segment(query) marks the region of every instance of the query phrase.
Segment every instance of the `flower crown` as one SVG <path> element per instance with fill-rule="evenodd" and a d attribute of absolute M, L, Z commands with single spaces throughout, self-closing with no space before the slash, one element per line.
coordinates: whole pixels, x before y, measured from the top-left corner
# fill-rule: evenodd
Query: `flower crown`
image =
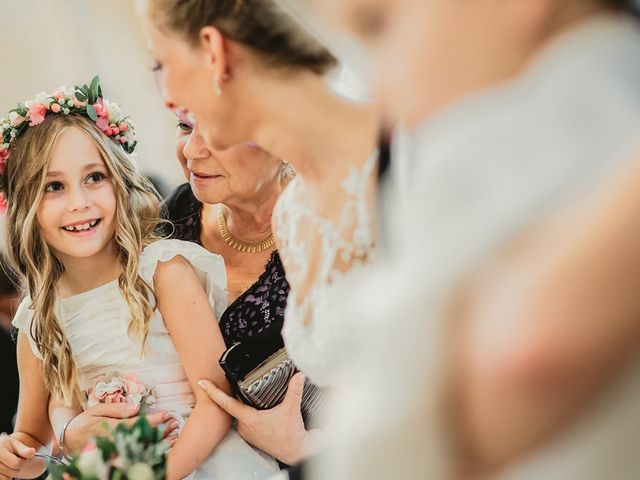
<path fill-rule="evenodd" d="M 17 107 L 9 112 L 9 116 L 0 118 L 0 176 L 4 173 L 12 145 L 27 128 L 36 126 L 42 123 L 47 115 L 58 114 L 66 115 L 73 114 L 82 114 L 91 119 L 105 135 L 112 138 L 120 144 L 127 153 L 132 154 L 137 144 L 134 125 L 130 118 L 123 116 L 119 106 L 115 103 L 111 103 L 103 97 L 99 76 L 92 78 L 90 85 L 76 86 L 72 89 L 65 87 L 61 87 L 51 94 L 43 92 L 39 93 L 35 99 L 19 103 Z"/>

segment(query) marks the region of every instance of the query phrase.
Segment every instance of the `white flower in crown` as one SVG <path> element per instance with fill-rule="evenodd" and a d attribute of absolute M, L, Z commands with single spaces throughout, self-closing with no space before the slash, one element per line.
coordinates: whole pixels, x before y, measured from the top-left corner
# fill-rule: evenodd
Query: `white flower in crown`
<path fill-rule="evenodd" d="M 108 105 L 109 115 L 109 121 L 114 124 L 120 121 L 123 117 L 123 115 L 119 105 L 115 102 Z"/>

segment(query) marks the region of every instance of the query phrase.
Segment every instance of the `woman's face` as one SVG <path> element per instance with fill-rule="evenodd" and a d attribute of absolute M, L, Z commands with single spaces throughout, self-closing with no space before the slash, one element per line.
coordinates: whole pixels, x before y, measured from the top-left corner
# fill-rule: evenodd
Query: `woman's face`
<path fill-rule="evenodd" d="M 154 62 L 153 70 L 158 87 L 167 107 L 187 111 L 198 124 L 202 135 L 206 138 L 207 143 L 218 150 L 223 150 L 231 146 L 245 142 L 254 137 L 248 127 L 251 123 L 247 115 L 251 110 L 242 99 L 247 96 L 237 94 L 243 87 L 230 88 L 230 82 L 226 82 L 217 72 L 211 51 L 203 45 L 193 45 L 178 36 L 162 31 L 146 19 L 143 23 Z M 221 81 L 223 94 L 218 96 L 214 87 L 214 79 Z"/>
<path fill-rule="evenodd" d="M 176 151 L 177 157 L 196 197 L 202 202 L 208 204 L 242 202 L 248 202 L 259 198 L 271 188 L 279 185 L 281 162 L 255 144 L 247 143 L 232 146 L 222 151 L 213 151 L 207 147 L 198 129 L 193 127 L 185 118 L 181 116 L 176 135 Z"/>
<path fill-rule="evenodd" d="M 359 38 L 371 56 L 375 78 L 373 82 L 376 96 L 392 121 L 403 119 L 409 126 L 419 124 L 437 110 L 465 95 L 505 79 L 516 71 L 519 43 L 526 39 L 526 30 L 539 12 L 536 5 L 542 2 L 507 2 L 497 0 L 309 0 L 324 15 Z"/>

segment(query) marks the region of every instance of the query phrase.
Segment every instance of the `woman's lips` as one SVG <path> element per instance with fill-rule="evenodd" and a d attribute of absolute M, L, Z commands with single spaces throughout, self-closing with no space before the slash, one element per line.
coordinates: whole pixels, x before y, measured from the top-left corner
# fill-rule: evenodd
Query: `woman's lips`
<path fill-rule="evenodd" d="M 191 171 L 190 173 L 191 181 L 197 183 L 207 183 L 211 181 L 213 181 L 222 177 L 221 175 L 214 175 Z"/>

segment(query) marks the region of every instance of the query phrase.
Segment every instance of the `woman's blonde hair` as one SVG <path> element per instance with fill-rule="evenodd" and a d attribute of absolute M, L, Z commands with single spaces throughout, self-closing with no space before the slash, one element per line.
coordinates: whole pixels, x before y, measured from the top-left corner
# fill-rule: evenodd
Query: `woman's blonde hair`
<path fill-rule="evenodd" d="M 87 134 L 95 143 L 109 172 L 116 199 L 116 217 L 115 240 L 118 260 L 123 270 L 119 277 L 119 287 L 131 310 L 129 334 L 139 338 L 143 347 L 146 340 L 154 307 L 151 303 L 151 290 L 138 273 L 140 251 L 155 239 L 155 229 L 159 220 L 160 199 L 152 184 L 138 173 L 130 158 L 118 144 L 101 133 L 94 123 L 83 115 L 51 115 L 40 125 L 28 128 L 12 147 L 11 155 L 5 171 L 5 193 L 8 204 L 6 223 L 8 254 L 12 266 L 19 278 L 25 294 L 30 296 L 34 313 L 30 334 L 36 342 L 43 359 L 44 380 L 48 390 L 68 403 L 81 400 L 73 353 L 56 314 L 56 285 L 65 269 L 62 263 L 45 241 L 37 222 L 36 214 L 45 189 L 45 181 L 49 163 L 58 138 L 66 129 L 76 128 Z"/>
<path fill-rule="evenodd" d="M 153 24 L 162 30 L 176 34 L 194 45 L 198 43 L 201 29 L 207 26 L 215 26 L 228 38 L 244 45 L 257 52 L 268 64 L 278 67 L 286 67 L 309 70 L 322 75 L 337 64 L 335 57 L 285 11 L 272 0 L 138 0 L 143 4 Z"/>

